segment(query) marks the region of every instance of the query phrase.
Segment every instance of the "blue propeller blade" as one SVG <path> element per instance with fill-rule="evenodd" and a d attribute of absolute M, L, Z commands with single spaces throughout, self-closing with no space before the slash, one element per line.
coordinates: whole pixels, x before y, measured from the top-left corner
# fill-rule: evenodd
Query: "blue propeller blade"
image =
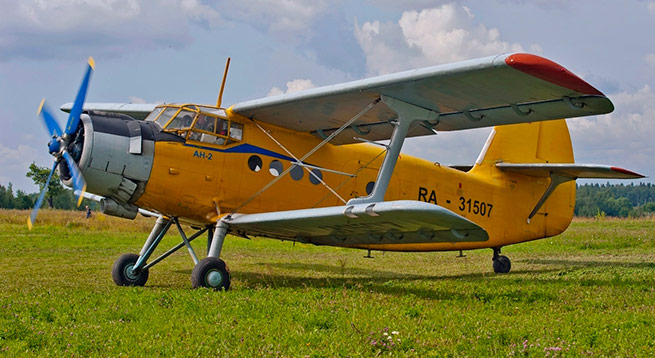
<path fill-rule="evenodd" d="M 80 205 L 83 198 L 83 195 L 86 190 L 86 184 L 81 174 L 77 165 L 73 159 L 67 151 L 63 151 L 63 156 L 67 163 L 72 177 L 72 182 L 74 191 L 79 191 L 77 206 Z"/>
<path fill-rule="evenodd" d="M 37 216 L 39 208 L 40 208 L 44 199 L 46 191 L 48 190 L 49 183 L 55 170 L 58 163 L 56 160 L 53 164 L 52 170 L 50 172 L 44 187 L 42 190 L 29 218 L 28 219 L 28 228 L 31 230 Z"/>
<path fill-rule="evenodd" d="M 56 135 L 58 137 L 62 135 L 62 131 L 58 123 L 45 104 L 45 99 L 43 99 L 39 107 L 37 114 L 42 116 L 45 123 L 49 132 L 50 136 Z"/>
<path fill-rule="evenodd" d="M 81 85 L 72 108 L 69 115 L 66 128 L 66 134 L 70 135 L 75 132 L 79 123 L 80 117 L 85 99 L 86 95 L 91 74 L 95 66 L 94 61 L 91 56 L 88 61 L 88 66 Z"/>

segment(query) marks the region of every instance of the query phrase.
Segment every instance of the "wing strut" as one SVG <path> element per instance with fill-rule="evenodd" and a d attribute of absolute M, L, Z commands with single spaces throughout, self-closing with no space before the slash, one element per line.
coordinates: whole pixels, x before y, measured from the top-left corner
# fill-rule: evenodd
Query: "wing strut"
<path fill-rule="evenodd" d="M 550 184 L 528 217 L 527 221 L 529 224 L 531 219 L 536 214 L 557 187 L 563 183 L 580 178 L 613 179 L 639 179 L 645 176 L 625 169 L 612 166 L 591 164 L 561 163 L 500 163 L 495 164 L 497 168 L 503 171 L 516 173 L 529 176 L 538 177 L 550 177 Z"/>
<path fill-rule="evenodd" d="M 392 123 L 395 127 L 392 134 L 388 149 L 381 167 L 378 174 L 373 190 L 368 196 L 349 200 L 347 205 L 382 202 L 386 193 L 387 188 L 403 144 L 409 130 L 411 124 L 415 121 L 424 121 L 428 123 L 437 119 L 439 115 L 438 112 L 420 107 L 382 94 L 381 98 L 383 103 L 396 112 L 397 118 Z"/>
<path fill-rule="evenodd" d="M 308 152 L 302 157 L 299 160 L 283 147 L 284 150 L 295 159 L 298 164 L 304 166 L 302 163 L 309 157 L 335 137 L 345 129 L 354 123 L 358 119 L 370 110 L 382 100 L 379 97 L 374 100 L 365 108 L 354 116 L 337 130 Z M 289 166 L 288 168 L 253 195 L 241 204 L 227 216 L 230 217 L 243 207 L 269 188 L 292 170 L 293 166 Z M 312 176 L 324 185 L 343 202 L 347 202 L 342 198 L 333 190 L 320 178 L 310 170 L 306 168 Z"/>
<path fill-rule="evenodd" d="M 551 172 L 550 175 L 551 180 L 548 187 L 529 215 L 527 221 L 529 225 L 531 218 L 533 218 L 546 201 L 557 187 L 561 184 L 573 180 L 577 179 L 574 177 L 570 177 L 561 175 Z"/>

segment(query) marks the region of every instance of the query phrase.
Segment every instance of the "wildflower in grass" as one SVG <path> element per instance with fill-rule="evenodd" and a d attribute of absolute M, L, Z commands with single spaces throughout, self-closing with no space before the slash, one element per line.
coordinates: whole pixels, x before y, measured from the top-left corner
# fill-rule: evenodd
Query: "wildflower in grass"
<path fill-rule="evenodd" d="M 553 351 L 557 352 L 562 351 L 562 348 L 560 347 L 554 346 L 556 347 L 548 347 L 544 348 L 544 351 Z"/>
<path fill-rule="evenodd" d="M 395 337 L 400 333 L 397 331 L 393 331 L 389 335 L 389 329 L 385 328 L 378 333 L 372 332 L 369 337 L 369 343 L 371 347 L 377 350 L 388 351 L 394 349 L 401 342 L 400 338 Z"/>

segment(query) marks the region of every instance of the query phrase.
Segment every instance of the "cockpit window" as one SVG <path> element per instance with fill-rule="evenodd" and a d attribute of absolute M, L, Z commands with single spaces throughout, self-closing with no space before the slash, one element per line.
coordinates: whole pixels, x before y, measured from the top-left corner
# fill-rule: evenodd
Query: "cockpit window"
<path fill-rule="evenodd" d="M 178 110 L 178 108 L 166 108 L 159 116 L 155 121 L 160 127 L 164 128 L 168 122 L 175 114 Z"/>
<path fill-rule="evenodd" d="M 176 129 L 186 129 L 191 128 L 194 119 L 197 113 L 186 110 L 181 110 L 175 117 L 174 119 L 170 121 L 166 128 L 167 130 Z"/>
<path fill-rule="evenodd" d="M 154 121 L 161 112 L 163 109 L 163 107 L 156 107 L 145 119 L 145 121 Z"/>
<path fill-rule="evenodd" d="M 238 141 L 242 140 L 243 132 L 243 124 L 232 122 L 230 125 L 229 137 L 234 140 Z"/>
<path fill-rule="evenodd" d="M 184 137 L 188 140 L 220 145 L 234 143 L 243 140 L 243 124 L 233 122 L 227 119 L 227 115 L 224 109 L 215 107 L 190 105 L 164 105 L 155 109 L 145 120 L 153 121 L 162 127 L 164 131 L 171 132 L 180 136 Z"/>

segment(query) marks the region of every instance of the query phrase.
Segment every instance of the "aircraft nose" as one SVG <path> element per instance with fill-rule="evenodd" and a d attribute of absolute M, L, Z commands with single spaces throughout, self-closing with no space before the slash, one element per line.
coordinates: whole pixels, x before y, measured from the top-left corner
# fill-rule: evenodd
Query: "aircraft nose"
<path fill-rule="evenodd" d="M 61 147 L 61 145 L 57 138 L 55 137 L 53 137 L 48 144 L 49 153 L 54 155 L 54 154 L 59 152 Z"/>
<path fill-rule="evenodd" d="M 137 208 L 133 204 L 144 191 L 151 172 L 154 154 L 154 135 L 152 123 L 136 120 L 126 115 L 101 112 L 90 112 L 81 116 L 81 120 L 84 127 L 84 141 L 81 146 L 78 164 L 87 184 L 86 190 L 91 193 L 102 196 L 136 215 Z M 117 205 L 108 205 L 113 208 Z"/>

